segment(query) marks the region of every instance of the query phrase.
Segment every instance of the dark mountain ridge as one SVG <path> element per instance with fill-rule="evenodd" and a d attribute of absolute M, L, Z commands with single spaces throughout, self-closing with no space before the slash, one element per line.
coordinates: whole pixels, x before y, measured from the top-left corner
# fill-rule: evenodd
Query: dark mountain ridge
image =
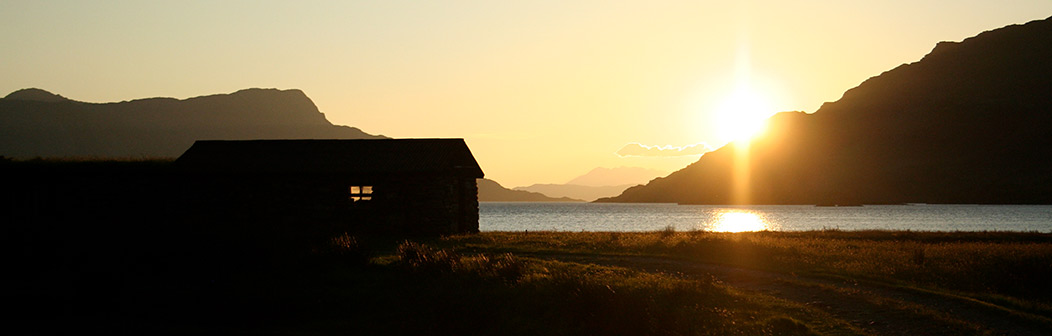
<path fill-rule="evenodd" d="M 4 97 L 4 99 L 13 100 L 49 102 L 57 102 L 72 101 L 60 95 L 54 94 L 45 90 L 34 88 L 28 88 L 17 90 Z"/>
<path fill-rule="evenodd" d="M 609 186 L 595 186 L 571 184 L 535 184 L 528 186 L 511 188 L 517 190 L 539 193 L 551 197 L 565 197 L 580 200 L 589 201 L 593 201 L 599 198 L 614 196 L 618 195 L 626 189 L 637 184 L 632 184 Z"/>
<path fill-rule="evenodd" d="M 0 155 L 12 157 L 58 157 L 75 156 L 98 157 L 176 157 L 198 139 L 234 140 L 249 139 L 352 139 L 385 138 L 365 133 L 354 127 L 332 125 L 301 90 L 247 89 L 228 94 L 220 94 L 183 99 L 165 98 L 152 98 L 112 103 L 88 103 L 71 100 L 40 89 L 24 89 L 15 92 L 0 100 Z"/>
<path fill-rule="evenodd" d="M 583 202 L 582 200 L 565 197 L 550 197 L 540 193 L 521 190 L 514 190 L 505 188 L 497 182 L 492 180 L 483 178 L 484 179 L 477 179 L 478 191 L 478 200 L 481 202 Z"/>
<path fill-rule="evenodd" d="M 896 67 L 845 92 L 839 101 L 824 104 L 816 113 L 784 112 L 771 117 L 767 134 L 750 141 L 747 158 L 734 150 L 745 143 L 733 143 L 706 155 L 688 167 L 600 202 L 666 202 L 708 204 L 818 204 L 975 203 L 1052 204 L 1052 18 L 988 31 L 960 42 L 941 42 L 920 61 Z M 748 172 L 747 200 L 734 199 L 735 160 L 745 162 Z"/>

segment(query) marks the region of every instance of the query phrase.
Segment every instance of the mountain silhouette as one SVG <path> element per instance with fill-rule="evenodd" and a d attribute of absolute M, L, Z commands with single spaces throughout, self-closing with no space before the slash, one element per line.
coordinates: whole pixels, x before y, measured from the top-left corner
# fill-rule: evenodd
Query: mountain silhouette
<path fill-rule="evenodd" d="M 518 190 L 540 193 L 552 197 L 564 197 L 589 201 L 593 201 L 599 198 L 615 196 L 620 194 L 629 187 L 645 183 L 656 177 L 663 175 L 661 171 L 638 167 L 621 167 L 613 168 L 597 167 L 583 175 L 577 177 L 564 184 L 535 184 L 528 186 L 512 188 Z"/>
<path fill-rule="evenodd" d="M 565 197 L 588 201 L 592 201 L 604 197 L 609 197 L 618 195 L 628 188 L 637 184 L 630 184 L 610 186 L 592 186 L 572 184 L 534 184 L 529 186 L 512 188 L 518 190 L 539 193 L 551 197 Z"/>
<path fill-rule="evenodd" d="M 581 200 L 564 197 L 558 198 L 550 197 L 539 193 L 519 190 L 514 190 L 508 189 L 502 186 L 497 182 L 489 179 L 477 179 L 478 191 L 478 200 L 481 202 L 584 202 Z"/>
<path fill-rule="evenodd" d="M 567 182 L 568 185 L 575 185 L 601 187 L 610 186 L 643 184 L 657 177 L 664 175 L 663 171 L 639 167 L 621 167 L 613 168 L 597 167 L 585 174 L 577 177 Z"/>
<path fill-rule="evenodd" d="M 253 139 L 364 139 L 385 137 L 367 134 L 356 128 L 331 124 L 308 97 L 301 90 L 247 89 L 228 94 L 211 95 L 180 100 L 171 98 L 153 98 L 111 103 L 89 103 L 70 100 L 42 89 L 19 89 L 0 100 L 0 155 L 11 157 L 177 157 L 198 139 L 230 140 Z"/>
<path fill-rule="evenodd" d="M 28 88 L 15 91 L 3 98 L 11 101 L 12 100 L 33 101 L 44 102 L 61 102 L 72 101 L 67 98 L 38 88 Z"/>
<path fill-rule="evenodd" d="M 600 202 L 669 202 L 699 204 L 872 204 L 917 203 L 1052 204 L 1052 18 L 988 31 L 959 42 L 941 42 L 917 63 L 905 64 L 867 80 L 846 92 L 837 102 L 827 103 L 814 113 L 782 112 L 769 119 L 768 132 L 750 142 L 748 153 L 734 150 L 746 142 L 732 143 L 706 155 L 688 167 Z M 733 180 L 748 175 L 748 187 L 735 189 Z M 734 198 L 736 190 L 744 190 L 747 199 Z"/>

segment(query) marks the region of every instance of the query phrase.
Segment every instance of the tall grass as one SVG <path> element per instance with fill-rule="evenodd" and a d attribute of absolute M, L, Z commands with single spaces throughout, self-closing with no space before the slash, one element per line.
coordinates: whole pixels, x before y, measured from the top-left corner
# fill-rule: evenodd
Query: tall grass
<path fill-rule="evenodd" d="M 508 253 L 492 257 L 484 254 L 480 254 L 469 256 L 462 256 L 452 251 L 435 249 L 423 244 L 407 241 L 397 247 L 396 253 L 398 264 L 416 272 L 454 274 L 464 276 L 470 276 L 482 279 L 498 279 L 508 282 L 516 282 L 524 276 L 526 268 L 526 263 L 513 255 Z"/>
<path fill-rule="evenodd" d="M 408 272 L 401 280 L 415 283 L 412 294 L 422 305 L 437 307 L 441 313 L 422 313 L 414 308 L 413 324 L 439 324 L 442 332 L 461 331 L 471 334 L 573 335 L 586 334 L 609 335 L 705 335 L 709 334 L 804 335 L 813 333 L 807 324 L 787 315 L 791 309 L 732 292 L 709 281 L 688 280 L 660 273 L 647 273 L 620 268 L 534 259 L 526 260 L 509 253 L 460 254 L 449 248 L 437 248 L 414 242 L 404 242 L 397 247 L 390 269 Z M 454 322 L 447 314 L 459 314 L 467 310 L 469 321 Z"/>
<path fill-rule="evenodd" d="M 667 256 L 676 258 L 785 272 L 837 275 L 988 295 L 1002 295 L 1052 304 L 1052 301 L 1052 259 L 1052 234 L 1003 232 L 983 232 L 961 233 L 893 231 L 840 231 L 723 233 L 703 232 L 674 232 L 663 231 L 635 233 L 574 233 L 532 232 L 528 234 L 498 232 L 448 238 L 447 243 L 482 250 L 541 253 L 594 253 Z"/>

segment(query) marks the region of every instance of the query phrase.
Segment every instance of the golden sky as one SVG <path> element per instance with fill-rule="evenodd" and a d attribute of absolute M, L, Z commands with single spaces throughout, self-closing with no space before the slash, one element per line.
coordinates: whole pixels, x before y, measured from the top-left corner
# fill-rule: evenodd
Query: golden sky
<path fill-rule="evenodd" d="M 940 41 L 956 41 L 994 28 L 1052 16 L 1052 1 L 610 1 L 384 1 L 2 1 L 0 10 L 0 94 L 34 86 L 81 101 L 106 102 L 158 96 L 184 98 L 256 87 L 304 90 L 333 123 L 359 127 L 367 132 L 395 137 L 464 137 L 488 176 L 507 186 L 565 182 L 596 167 L 639 166 L 672 172 L 696 160 L 698 156 L 622 156 L 617 154 L 658 152 L 654 146 L 691 147 L 679 154 L 722 145 L 737 133 L 726 110 L 748 101 L 762 115 L 791 110 L 813 111 L 864 80 L 903 63 L 916 62 Z"/>

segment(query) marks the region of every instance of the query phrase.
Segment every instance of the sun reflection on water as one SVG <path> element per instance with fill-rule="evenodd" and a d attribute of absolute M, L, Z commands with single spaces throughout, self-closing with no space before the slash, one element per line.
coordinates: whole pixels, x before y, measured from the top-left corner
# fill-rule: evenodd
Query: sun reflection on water
<path fill-rule="evenodd" d="M 709 223 L 708 231 L 719 232 L 746 232 L 755 231 L 772 230 L 773 228 L 761 215 L 751 212 L 739 210 L 721 210 L 716 216 L 715 222 Z"/>

